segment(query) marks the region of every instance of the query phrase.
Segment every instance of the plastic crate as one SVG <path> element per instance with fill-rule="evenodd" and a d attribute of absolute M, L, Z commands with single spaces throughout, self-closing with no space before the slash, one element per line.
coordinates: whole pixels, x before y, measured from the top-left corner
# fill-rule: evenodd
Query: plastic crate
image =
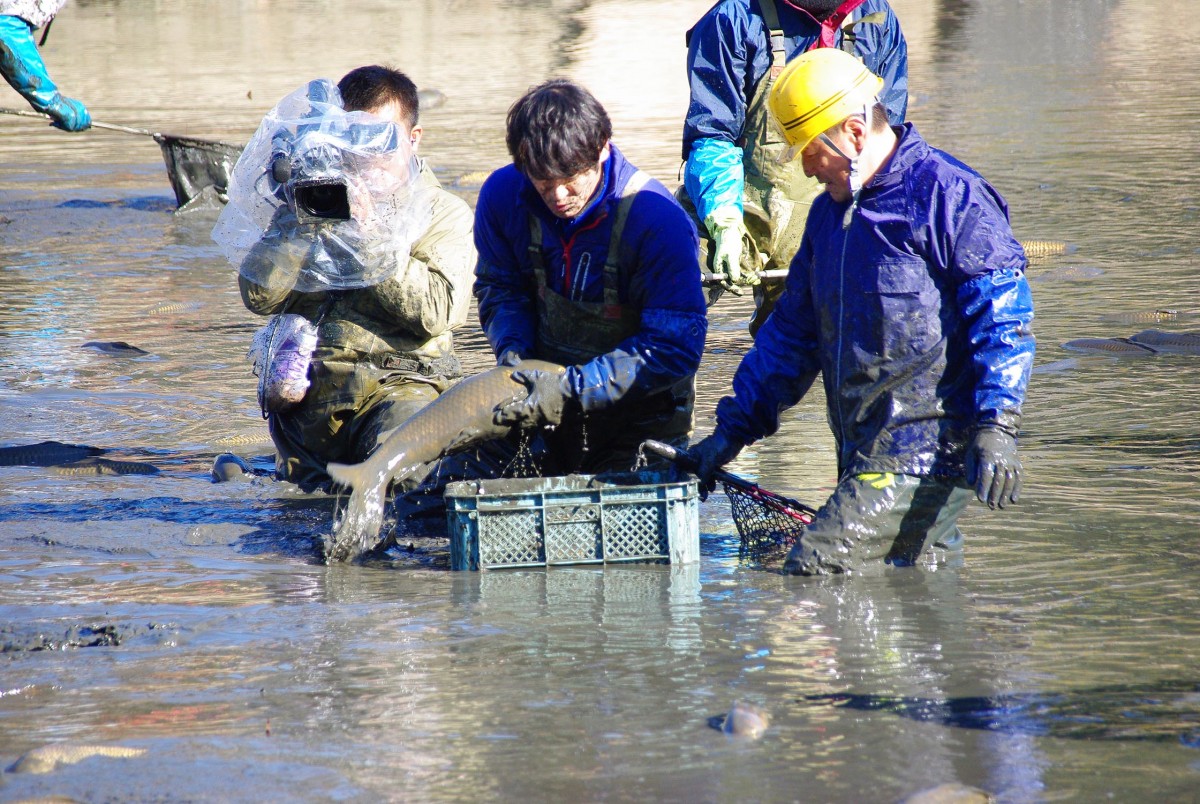
<path fill-rule="evenodd" d="M 663 561 L 680 564 L 699 561 L 698 489 L 696 482 L 657 472 L 464 481 L 449 484 L 445 491 L 452 570 L 465 570 L 642 561 Z"/>

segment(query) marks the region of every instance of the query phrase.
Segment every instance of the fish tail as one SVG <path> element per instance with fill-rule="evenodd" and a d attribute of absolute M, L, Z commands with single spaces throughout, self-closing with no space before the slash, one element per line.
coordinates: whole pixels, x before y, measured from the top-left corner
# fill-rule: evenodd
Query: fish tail
<path fill-rule="evenodd" d="M 366 486 L 367 474 L 362 464 L 355 464 L 327 463 L 326 472 L 338 485 L 351 489 L 362 488 Z"/>

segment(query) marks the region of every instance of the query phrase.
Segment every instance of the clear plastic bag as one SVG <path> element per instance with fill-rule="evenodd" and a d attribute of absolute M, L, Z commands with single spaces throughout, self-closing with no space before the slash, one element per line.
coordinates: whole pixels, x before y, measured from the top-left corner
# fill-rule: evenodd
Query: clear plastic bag
<path fill-rule="evenodd" d="M 259 378 L 258 389 L 259 402 L 264 414 L 284 411 L 300 403 L 306 394 L 310 384 L 308 371 L 318 340 L 317 328 L 302 316 L 294 314 L 280 314 L 272 317 L 269 323 L 256 332 L 247 356 L 254 364 L 254 373 Z"/>
<path fill-rule="evenodd" d="M 431 190 L 420 181 L 420 164 L 402 127 L 363 111 L 345 112 L 336 84 L 320 78 L 291 93 L 267 114 L 235 165 L 228 190 L 228 203 L 221 213 L 211 235 L 229 261 L 245 278 L 259 285 L 311 292 L 369 287 L 388 278 L 407 261 L 412 243 L 424 233 L 431 217 Z"/>

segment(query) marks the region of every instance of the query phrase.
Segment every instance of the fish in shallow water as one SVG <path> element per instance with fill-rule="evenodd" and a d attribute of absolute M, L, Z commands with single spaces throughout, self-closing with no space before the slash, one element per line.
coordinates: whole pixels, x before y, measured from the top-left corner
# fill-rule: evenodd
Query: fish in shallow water
<path fill-rule="evenodd" d="M 149 353 L 142 349 L 123 341 L 90 341 L 83 344 L 81 348 L 90 348 L 108 354 L 116 356 L 147 355 Z"/>
<path fill-rule="evenodd" d="M 383 521 L 385 493 L 391 484 L 428 471 L 431 463 L 443 457 L 470 449 L 484 442 L 508 436 L 512 427 L 494 423 L 493 416 L 497 406 L 527 395 L 526 386 L 512 379 L 513 367 L 500 366 L 459 382 L 388 434 L 365 462 L 352 465 L 330 463 L 325 469 L 337 484 L 352 490 L 345 510 L 334 526 L 331 543 L 326 551 L 326 561 L 344 561 L 354 559 L 376 546 Z M 565 371 L 562 366 L 538 360 L 524 360 L 519 365 L 520 370 Z"/>
<path fill-rule="evenodd" d="M 89 457 L 74 462 L 55 464 L 51 468 L 55 474 L 80 476 L 93 475 L 146 475 L 157 474 L 160 470 L 154 465 L 142 462 L 113 460 L 96 457 Z"/>
<path fill-rule="evenodd" d="M 720 730 L 727 735 L 755 739 L 761 737 L 769 726 L 770 721 L 769 716 L 765 711 L 753 705 L 738 701 L 731 706 L 730 711 L 725 715 L 709 719 L 709 725 Z"/>
<path fill-rule="evenodd" d="M 53 466 L 77 461 L 105 453 L 104 449 L 92 446 L 71 444 L 55 441 L 45 441 L 33 444 L 0 448 L 0 466 Z"/>
<path fill-rule="evenodd" d="M 1032 239 L 1020 242 L 1026 254 L 1027 258 L 1032 259 L 1069 254 L 1076 250 L 1075 246 L 1062 241 Z"/>
<path fill-rule="evenodd" d="M 1191 355 L 1200 355 L 1200 332 L 1168 332 L 1150 329 L 1139 332 L 1131 336 L 1129 340 L 1134 343 L 1152 349 L 1156 352 Z"/>
<path fill-rule="evenodd" d="M 1148 346 L 1142 345 L 1125 338 L 1082 338 L 1072 340 L 1063 344 L 1064 348 L 1076 351 L 1087 352 L 1102 352 L 1120 356 L 1144 356 L 1152 354 L 1157 350 Z"/>
<path fill-rule="evenodd" d="M 137 757 L 145 753 L 147 749 L 119 746 L 51 744 L 30 750 L 8 768 L 8 772 L 42 774 L 51 772 L 64 765 L 74 764 L 94 756 L 101 756 L 121 758 Z"/>

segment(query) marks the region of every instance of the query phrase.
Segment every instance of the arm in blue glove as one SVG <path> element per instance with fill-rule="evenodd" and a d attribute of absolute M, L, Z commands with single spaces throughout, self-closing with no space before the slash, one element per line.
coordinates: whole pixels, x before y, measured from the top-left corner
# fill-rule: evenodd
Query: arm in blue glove
<path fill-rule="evenodd" d="M 82 131 L 92 126 L 90 114 L 82 102 L 63 96 L 50 78 L 33 39 L 31 26 L 24 19 L 9 15 L 0 15 L 0 72 L 12 87 L 26 98 L 33 108 L 54 118 L 54 125 L 68 131 Z"/>

